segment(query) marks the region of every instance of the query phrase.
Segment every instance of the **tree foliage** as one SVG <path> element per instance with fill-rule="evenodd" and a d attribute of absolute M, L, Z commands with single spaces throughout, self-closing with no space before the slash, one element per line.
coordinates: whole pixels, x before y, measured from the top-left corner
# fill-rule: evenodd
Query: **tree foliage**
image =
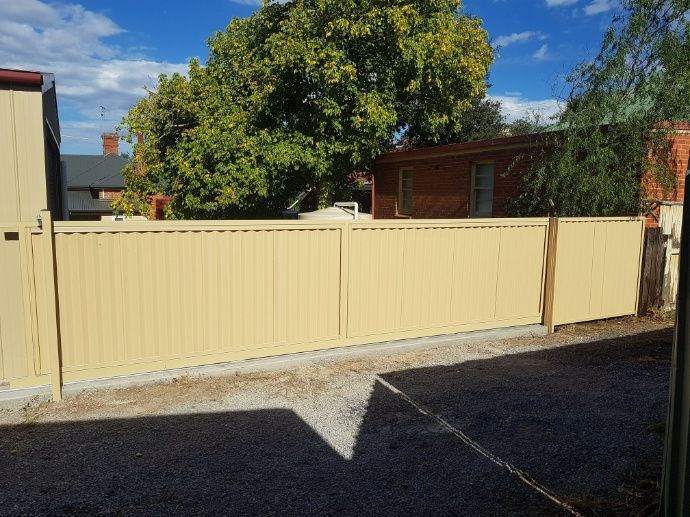
<path fill-rule="evenodd" d="M 489 139 L 508 136 L 525 135 L 545 131 L 550 124 L 539 111 L 532 111 L 520 118 L 509 122 L 505 116 L 501 102 L 487 97 L 478 97 L 473 99 L 470 108 L 462 114 L 460 119 L 459 128 L 451 128 L 443 132 L 434 140 L 423 141 L 419 139 L 412 141 L 404 140 L 401 147 L 410 149 L 429 146 L 457 143 Z"/>
<path fill-rule="evenodd" d="M 483 97 L 475 97 L 468 109 L 461 115 L 457 126 L 448 128 L 442 131 L 433 139 L 424 140 L 418 137 L 411 140 L 404 139 L 404 148 L 415 148 L 487 139 L 505 135 L 509 127 L 504 116 L 501 103 L 498 101 Z"/>
<path fill-rule="evenodd" d="M 668 138 L 673 129 L 668 123 L 690 119 L 690 50 L 688 38 L 690 0 L 622 0 L 620 8 L 604 38 L 598 55 L 590 62 L 581 64 L 570 75 L 571 92 L 558 126 L 559 132 L 551 133 L 529 158 L 535 161 L 523 179 L 523 194 L 509 203 L 508 212 L 518 215 L 540 215 L 551 212 L 566 216 L 637 214 L 644 209 L 645 195 L 642 179 L 653 180 L 668 190 L 674 185 L 673 159 Z"/>
<path fill-rule="evenodd" d="M 226 30 L 209 39 L 210 56 L 205 66 L 192 60 L 187 75 L 160 76 L 157 88 L 132 108 L 122 123 L 131 139 L 142 132 L 147 138 L 134 148 L 142 167 L 126 170 L 127 189 L 115 208 L 127 212 L 140 210 L 147 196 L 157 192 L 171 194 L 170 215 L 179 218 L 207 218 L 246 217 L 274 215 L 307 186 L 315 189 L 321 205 L 333 200 L 353 170 L 366 170 L 372 158 L 389 149 L 397 135 L 432 142 L 461 127 L 463 114 L 486 89 L 485 79 L 493 54 L 480 20 L 462 15 L 458 0 L 293 0 L 285 3 L 267 2 L 249 18 L 233 19 Z"/>
<path fill-rule="evenodd" d="M 508 124 L 506 129 L 506 133 L 511 136 L 525 135 L 547 131 L 553 124 L 553 121 L 549 122 L 550 119 L 544 116 L 541 112 L 535 110 L 531 110 L 520 118 Z"/>

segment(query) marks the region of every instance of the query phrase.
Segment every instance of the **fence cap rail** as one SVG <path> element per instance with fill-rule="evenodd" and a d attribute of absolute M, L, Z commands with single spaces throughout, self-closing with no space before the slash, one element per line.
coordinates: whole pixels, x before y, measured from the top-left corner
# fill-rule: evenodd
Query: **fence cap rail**
<path fill-rule="evenodd" d="M 80 222 L 66 221 L 54 223 L 54 233 L 104 233 L 127 232 L 167 232 L 222 231 L 305 230 L 314 229 L 340 229 L 346 227 L 361 228 L 434 228 L 493 227 L 526 226 L 546 226 L 549 218 L 490 218 L 487 219 L 408 219 L 335 221 L 263 220 L 148 221 L 103 222 L 97 221 Z"/>
<path fill-rule="evenodd" d="M 36 228 L 36 221 L 32 222 L 0 222 L 0 230 L 5 231 L 16 231 L 21 229 L 30 228 Z"/>
<path fill-rule="evenodd" d="M 567 223 L 572 222 L 614 222 L 618 221 L 623 222 L 634 222 L 645 221 L 645 216 L 613 216 L 611 217 L 559 217 L 559 222 L 563 222 Z"/>
<path fill-rule="evenodd" d="M 184 232 L 207 231 L 244 231 L 340 229 L 346 227 L 355 229 L 456 228 L 535 226 L 546 226 L 549 220 L 546 216 L 533 218 L 488 218 L 440 219 L 387 219 L 340 221 L 262 220 L 200 220 L 168 221 L 130 221 L 112 222 L 90 221 L 59 221 L 54 223 L 54 233 L 71 233 Z M 557 218 L 561 223 L 596 222 L 629 222 L 644 221 L 644 216 L 622 216 L 618 217 L 563 217 Z M 0 230 L 8 231 L 29 228 L 35 233 L 41 233 L 35 222 L 2 222 L 0 226 Z"/>

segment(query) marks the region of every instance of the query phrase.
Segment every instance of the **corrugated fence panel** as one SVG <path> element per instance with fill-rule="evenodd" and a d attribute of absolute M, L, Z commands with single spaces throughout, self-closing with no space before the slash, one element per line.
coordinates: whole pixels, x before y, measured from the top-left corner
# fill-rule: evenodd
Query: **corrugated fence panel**
<path fill-rule="evenodd" d="M 40 349 L 39 360 L 39 370 L 40 374 L 46 374 L 50 372 L 50 351 L 41 338 L 47 334 L 50 317 L 47 307 L 47 300 L 48 296 L 54 296 L 54 287 L 47 282 L 44 266 L 47 262 L 46 257 L 47 252 L 44 248 L 43 240 L 39 238 L 41 235 L 33 234 L 31 238 L 33 254 L 33 258 L 35 289 L 35 300 L 37 320 L 37 332 Z"/>
<path fill-rule="evenodd" d="M 540 322 L 547 226 L 547 219 L 457 222 L 363 223 L 353 225 L 350 250 L 350 295 L 348 333 L 349 337 L 380 336 L 391 339 Z M 369 298 L 369 303 L 357 302 Z"/>
<path fill-rule="evenodd" d="M 541 319 L 542 301 L 546 251 L 547 226 L 526 226 L 501 227 L 501 233 L 496 290 L 496 300 L 495 319 L 499 321 L 533 317 Z"/>
<path fill-rule="evenodd" d="M 66 373 L 100 369 L 104 372 L 129 365 L 142 365 L 141 370 L 215 362 L 231 356 L 233 352 L 252 351 L 278 346 L 337 340 L 340 334 L 340 245 L 342 228 L 337 226 L 321 229 L 287 229 L 237 228 L 221 230 L 124 232 L 101 231 L 57 232 L 55 239 L 62 345 L 62 364 Z M 65 379 L 84 377 L 75 373 Z"/>
<path fill-rule="evenodd" d="M 55 223 L 55 260 L 63 377 L 66 382 L 364 343 L 542 322 L 549 219 L 487 219 L 483 220 L 361 221 L 346 223 L 197 222 Z M 554 321 L 561 324 L 635 313 L 644 221 L 630 218 L 563 219 L 557 224 L 554 292 Z M 19 228 L 20 240 L 0 240 L 0 290 L 13 295 L 0 297 L 0 379 L 9 379 L 14 387 L 49 382 L 51 352 L 41 337 L 54 335 L 48 301 L 56 293 L 46 280 L 50 275 L 50 239 L 28 227 Z"/>
<path fill-rule="evenodd" d="M 30 336 L 26 335 L 25 321 L 24 296 L 22 282 L 21 254 L 19 236 L 22 228 L 0 226 L 0 383 L 16 378 L 21 378 L 29 375 L 27 351 L 30 344 Z"/>
<path fill-rule="evenodd" d="M 348 336 L 361 336 L 367 334 L 385 333 L 389 329 L 396 330 L 402 327 L 403 272 L 406 229 L 390 228 L 353 228 L 351 236 L 350 251 L 348 320 Z"/>
<path fill-rule="evenodd" d="M 275 232 L 275 266 L 273 270 L 273 283 L 275 287 L 273 305 L 273 340 L 276 345 L 300 342 L 326 341 L 338 338 L 340 334 L 340 293 L 341 229 L 326 229 L 303 232 Z"/>
<path fill-rule="evenodd" d="M 554 324 L 561 324 L 635 314 L 637 304 L 644 224 L 643 220 L 638 218 L 559 218 L 556 260 L 554 303 Z"/>

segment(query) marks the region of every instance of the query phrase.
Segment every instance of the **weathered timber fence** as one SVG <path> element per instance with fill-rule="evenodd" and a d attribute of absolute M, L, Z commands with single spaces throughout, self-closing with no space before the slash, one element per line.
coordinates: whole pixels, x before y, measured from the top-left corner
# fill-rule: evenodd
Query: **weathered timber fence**
<path fill-rule="evenodd" d="M 240 221 L 85 223 L 50 222 L 48 212 L 42 212 L 42 228 L 23 225 L 9 226 L 0 242 L 0 288 L 3 294 L 0 310 L 0 377 L 15 387 L 53 384 L 53 398 L 60 398 L 61 383 L 373 342 L 538 323 L 548 320 L 550 325 L 635 313 L 643 231 L 642 219 L 515 219 L 366 221 L 316 223 L 296 221 L 257 222 Z"/>
<path fill-rule="evenodd" d="M 645 236 L 644 253 L 638 313 L 643 315 L 655 310 L 675 310 L 679 281 L 679 257 L 683 210 L 683 203 L 671 202 L 661 202 L 659 208 L 658 227 L 647 229 Z"/>
<path fill-rule="evenodd" d="M 680 246 L 683 212 L 683 205 L 678 203 L 664 202 L 660 207 L 660 211 L 659 226 L 664 236 L 664 253 L 663 284 L 661 303 L 661 308 L 668 310 L 675 308 L 679 284 L 679 262 Z"/>
<path fill-rule="evenodd" d="M 641 277 L 640 294 L 638 308 L 638 314 L 644 315 L 655 309 L 662 307 L 663 303 L 663 297 L 666 243 L 667 239 L 663 234 L 661 228 L 651 228 L 646 230 L 645 236 Z"/>

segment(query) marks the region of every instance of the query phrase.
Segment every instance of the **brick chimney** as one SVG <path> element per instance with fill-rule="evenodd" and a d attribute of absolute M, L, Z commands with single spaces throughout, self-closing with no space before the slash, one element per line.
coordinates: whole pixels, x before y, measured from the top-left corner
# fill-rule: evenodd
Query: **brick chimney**
<path fill-rule="evenodd" d="M 103 155 L 106 156 L 111 154 L 117 156 L 119 155 L 119 135 L 116 133 L 102 133 L 103 147 Z"/>

